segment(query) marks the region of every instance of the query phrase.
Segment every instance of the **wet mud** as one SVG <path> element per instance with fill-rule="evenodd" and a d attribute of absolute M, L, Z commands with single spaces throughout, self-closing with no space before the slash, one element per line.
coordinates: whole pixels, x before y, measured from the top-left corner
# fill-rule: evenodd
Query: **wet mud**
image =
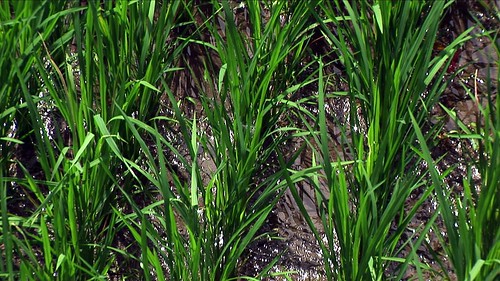
<path fill-rule="evenodd" d="M 320 249 L 313 234 L 305 222 L 291 194 L 287 190 L 272 212 L 261 232 L 270 234 L 256 241 L 248 248 L 239 271 L 243 275 L 254 276 L 278 257 L 278 259 L 271 272 L 294 271 L 291 275 L 292 280 L 325 280 L 323 261 Z M 497 71 L 498 53 L 493 50 L 492 43 L 480 35 L 484 30 L 478 26 L 473 31 L 478 37 L 467 42 L 454 59 L 451 72 L 457 69 L 458 73 L 440 99 L 443 106 L 455 111 L 460 119 L 467 125 L 472 126 L 481 121 L 475 96 L 482 102 L 486 101 L 484 93 L 492 93 L 496 100 L 498 81 L 488 82 L 487 76 L 496 77 Z M 477 156 L 470 142 L 446 137 L 447 133 L 457 129 L 457 123 L 438 106 L 433 111 L 432 120 L 443 120 L 444 125 L 441 140 L 432 152 L 435 158 L 444 156 L 439 168 L 443 171 L 458 163 L 458 168 L 446 178 L 448 186 L 454 190 L 458 197 L 463 190 L 461 185 L 467 174 L 464 163 Z M 444 46 L 466 29 L 477 25 L 476 19 L 488 30 L 498 30 L 500 23 L 482 6 L 476 1 L 458 1 L 451 9 L 441 28 L 443 34 L 440 43 Z M 35 179 L 43 177 L 36 159 L 34 146 L 28 143 L 15 149 L 18 162 L 25 163 L 27 170 L 23 172 L 19 166 L 13 166 L 9 176 L 17 177 L 28 171 Z M 14 199 L 9 201 L 9 212 L 15 215 L 28 216 L 28 211 L 35 208 L 30 197 L 34 195 L 16 184 L 7 195 Z M 190 98 L 197 99 L 197 81 L 192 81 L 190 73 L 181 71 L 176 77 L 173 86 L 174 92 L 179 99 Z M 200 55 L 202 51 L 193 45 L 184 55 L 186 59 L 183 63 L 190 63 L 194 72 L 203 73 L 203 65 L 210 65 L 216 70 L 221 66 L 216 57 L 210 59 L 210 63 Z M 436 202 L 429 200 L 422 207 L 408 227 L 408 231 L 403 238 L 415 235 L 412 231 L 421 227 L 437 209 Z M 299 183 L 304 204 L 308 213 L 321 231 L 321 226 L 312 189 L 307 183 Z M 339 116 L 347 113 L 346 102 L 338 99 L 328 101 L 329 105 L 328 114 Z M 310 150 L 305 150 L 295 162 L 293 168 L 298 170 L 310 167 L 311 163 Z M 426 262 L 439 271 L 435 257 L 423 246 L 417 254 Z M 208 158 L 202 158 L 200 165 L 207 181 L 215 168 L 214 163 Z M 285 146 L 284 153 L 289 155 L 302 147 L 303 141 L 295 140 Z M 197 111 L 197 116 L 203 115 L 202 109 L 194 103 L 187 103 L 184 112 L 189 116 Z M 442 253 L 442 248 L 432 232 L 428 236 L 428 244 L 435 252 Z M 129 233 L 119 233 L 121 241 L 117 242 L 116 247 L 123 248 L 133 241 Z M 416 190 L 406 202 L 406 207 L 410 208 L 422 194 L 422 190 Z M 170 128 L 164 132 L 167 138 L 175 142 L 177 133 L 176 128 Z M 180 164 L 177 171 L 181 178 L 189 179 L 188 172 Z M 332 136 L 338 135 L 339 131 L 335 124 L 329 124 Z M 136 198 L 145 205 L 155 198 Z M 325 47 L 316 41 L 314 48 L 319 52 Z M 169 116 L 168 105 L 166 102 L 163 106 L 163 114 Z M 410 268 L 404 279 L 410 279 L 415 274 Z M 242 9 L 240 19 L 243 29 L 245 24 L 244 12 Z M 328 71 L 335 74 L 338 70 L 333 64 Z M 500 1 L 493 0 L 486 3 L 500 6 Z M 338 87 L 345 90 L 347 86 L 339 80 Z M 284 277 L 274 277 L 267 280 L 285 280 Z M 185 145 L 179 142 L 175 144 L 180 150 Z M 127 268 L 140 268 L 132 262 Z M 439 280 L 439 276 L 427 276 L 432 280 Z M 332 147 L 332 150 L 342 150 L 342 147 Z M 170 160 L 174 163 L 176 158 L 172 155 Z M 476 180 L 480 180 L 478 175 L 474 175 Z M 340 142 L 331 145 L 341 146 Z M 341 157 L 349 158 L 349 154 Z M 435 52 L 439 52 L 438 45 Z"/>

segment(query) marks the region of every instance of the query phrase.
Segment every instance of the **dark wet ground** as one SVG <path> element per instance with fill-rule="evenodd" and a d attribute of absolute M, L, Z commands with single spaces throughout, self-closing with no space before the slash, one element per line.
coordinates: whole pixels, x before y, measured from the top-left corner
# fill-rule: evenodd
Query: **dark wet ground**
<path fill-rule="evenodd" d="M 276 272 L 292 270 L 298 272 L 292 276 L 292 280 L 325 280 L 320 248 L 300 213 L 290 193 L 287 192 L 273 212 L 265 229 L 275 232 L 280 240 L 257 241 L 248 251 L 249 261 L 244 271 L 251 276 L 265 266 L 279 253 L 284 252 L 279 262 L 274 268 Z M 491 92 L 496 97 L 498 81 L 494 80 L 488 90 L 487 79 L 488 71 L 492 77 L 497 77 L 498 55 L 488 38 L 480 37 L 469 41 L 458 52 L 449 70 L 451 72 L 460 70 L 440 100 L 442 104 L 455 111 L 460 119 L 467 125 L 477 122 L 478 106 L 463 87 L 476 94 L 485 104 L 485 93 Z M 434 159 L 444 156 L 438 170 L 443 171 L 457 164 L 459 165 L 446 179 L 447 185 L 459 196 L 463 192 L 462 183 L 467 174 L 465 163 L 476 157 L 475 152 L 469 141 L 449 138 L 445 134 L 457 128 L 457 124 L 438 107 L 433 112 L 433 119 L 445 118 L 441 140 L 433 150 Z M 446 45 L 466 29 L 477 25 L 472 15 L 478 19 L 486 30 L 498 30 L 500 23 L 485 8 L 475 1 L 460 1 L 453 6 L 442 27 L 443 36 L 440 43 Z M 429 199 L 420 209 L 410 224 L 403 238 L 415 235 L 413 231 L 422 227 L 436 211 L 437 203 Z M 321 229 L 320 221 L 316 211 L 316 207 L 310 187 L 302 186 L 304 204 L 310 216 L 316 221 L 317 227 Z M 422 261 L 432 266 L 438 273 L 441 269 L 428 249 L 421 247 L 417 252 Z M 433 251 L 443 254 L 443 250 L 432 229 L 427 236 L 428 245 Z M 416 190 L 406 202 L 407 209 L 411 208 L 424 191 Z M 296 162 L 296 169 L 308 167 L 307 154 Z M 343 103 L 332 101 L 331 111 L 344 112 Z M 405 276 L 405 280 L 412 278 L 415 272 L 410 268 Z M 439 275 L 427 275 L 428 280 L 442 280 Z M 475 28 L 472 33 L 478 35 L 485 31 L 481 28 Z M 479 182 L 480 178 L 477 171 L 473 171 L 473 179 Z M 500 1 L 489 1 L 489 5 L 500 7 Z M 446 258 L 442 256 L 445 265 L 451 273 L 451 267 Z M 442 222 L 438 220 L 439 229 L 446 232 Z M 277 277 L 268 280 L 285 280 Z"/>
<path fill-rule="evenodd" d="M 292 276 L 292 280 L 323 280 L 324 276 L 321 253 L 314 237 L 297 209 L 291 194 L 287 192 L 272 212 L 262 231 L 271 233 L 280 239 L 263 239 L 253 243 L 246 254 L 246 261 L 240 271 L 242 274 L 253 276 L 272 261 L 278 254 L 282 255 L 273 271 L 297 271 Z M 461 119 L 468 125 L 476 121 L 477 105 L 467 94 L 462 84 L 480 97 L 487 92 L 486 79 L 488 68 L 494 78 L 498 70 L 494 62 L 498 61 L 497 53 L 492 49 L 491 43 L 485 37 L 479 37 L 468 42 L 460 52 L 453 67 L 457 69 L 463 68 L 439 101 L 449 108 L 454 108 Z M 433 152 L 435 157 L 446 155 L 440 165 L 441 171 L 457 163 L 461 164 L 447 179 L 447 184 L 459 194 L 462 192 L 461 182 L 466 173 L 464 163 L 475 156 L 469 141 L 446 138 L 445 133 L 457 128 L 453 120 L 448 119 L 445 123 L 442 139 Z M 452 9 L 442 27 L 442 44 L 446 44 L 464 30 L 476 24 L 469 13 L 477 17 L 488 31 L 499 27 L 500 23 L 493 17 L 477 1 L 459 1 Z M 8 192 L 15 200 L 9 201 L 9 210 L 14 214 L 24 216 L 35 207 L 29 201 L 29 193 L 17 185 Z M 18 147 L 17 159 L 27 167 L 34 178 L 41 178 L 40 169 L 34 156 L 34 147 L 28 143 Z M 423 206 L 409 226 L 407 236 L 413 235 L 411 229 L 417 229 L 429 219 L 436 209 L 436 202 L 429 200 Z M 310 187 L 302 183 L 304 203 L 311 217 L 320 225 Z M 174 87 L 185 89 L 193 89 L 187 74 L 181 73 Z M 295 162 L 294 169 L 302 169 L 310 166 L 310 156 L 307 151 Z M 418 252 L 421 258 L 438 269 L 433 256 L 423 247 Z M 430 247 L 437 252 L 443 251 L 434 234 L 430 233 L 428 239 Z M 341 101 L 330 101 L 331 111 L 345 112 L 345 104 Z M 127 233 L 120 233 L 121 239 L 116 246 L 127 245 L 133 240 Z M 405 202 L 409 208 L 421 195 L 418 190 Z M 213 164 L 208 158 L 203 164 L 205 172 L 213 170 Z M 178 92 L 178 97 L 187 96 L 196 97 L 196 92 Z M 436 108 L 433 116 L 447 118 L 441 109 Z M 21 175 L 20 167 L 12 167 L 11 176 Z M 498 80 L 491 87 L 496 99 Z M 186 112 L 200 111 L 198 107 L 185 108 Z M 500 0 L 494 0 L 487 3 L 500 7 Z M 288 146 L 298 148 L 302 143 L 298 141 Z M 473 33 L 478 34 L 484 31 L 477 27 Z M 175 139 L 174 132 L 165 132 Z M 440 278 L 436 276 L 428 277 L 434 281 Z M 410 269 L 406 277 L 409 278 L 413 275 Z M 148 198 L 138 199 L 147 204 Z M 204 71 L 193 66 L 193 71 Z M 180 168 L 179 173 L 188 173 Z M 131 263 L 126 268 L 137 266 Z M 203 65 L 194 61 L 193 65 Z M 124 268 L 124 264 L 116 265 Z M 333 124 L 331 130 L 335 131 Z M 475 175 L 477 181 L 479 176 Z"/>

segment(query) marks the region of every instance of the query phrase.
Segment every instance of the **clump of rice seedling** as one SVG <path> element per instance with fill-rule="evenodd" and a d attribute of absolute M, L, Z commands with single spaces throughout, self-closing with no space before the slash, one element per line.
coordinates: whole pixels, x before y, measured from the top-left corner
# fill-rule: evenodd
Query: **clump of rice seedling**
<path fill-rule="evenodd" d="M 323 169 L 325 175 L 312 175 L 308 177 L 310 183 L 315 187 L 319 211 L 327 242 L 323 242 L 316 227 L 310 221 L 309 226 L 314 230 L 324 256 L 328 280 L 362 280 L 383 278 L 390 260 L 397 260 L 401 235 L 420 205 L 432 193 L 432 187 L 425 187 L 422 176 L 415 173 L 420 155 L 413 148 L 418 139 L 412 121 L 419 127 L 425 126 L 431 108 L 446 85 L 442 79 L 443 69 L 457 45 L 464 41 L 465 34 L 460 37 L 439 57 L 433 58 L 432 50 L 440 20 L 448 2 L 404 1 L 393 2 L 385 1 L 351 3 L 347 1 L 321 1 L 310 7 L 321 26 L 324 35 L 338 56 L 349 87 L 348 94 L 350 105 L 349 125 L 342 129 L 342 142 L 347 145 L 352 162 L 343 162 L 339 159 L 333 159 L 331 155 L 340 155 L 340 151 L 332 154 L 328 145 L 331 141 L 326 124 L 325 109 L 325 93 L 321 63 L 318 93 L 318 126 L 309 129 L 317 146 L 311 146 L 315 157 Z M 423 197 L 407 212 L 403 211 L 405 201 L 413 190 L 424 188 Z M 413 255 L 409 255 L 400 269 L 400 277 L 409 263 L 419 264 Z M 436 128 L 431 128 L 425 136 L 425 141 L 435 136 Z M 435 215 L 422 230 L 424 234 L 432 225 Z M 418 239 L 412 247 L 417 249 L 423 239 Z M 295 200 L 302 201 L 295 190 Z M 321 186 L 327 186 L 328 192 L 322 191 Z M 309 220 L 307 213 L 303 211 L 303 215 Z"/>

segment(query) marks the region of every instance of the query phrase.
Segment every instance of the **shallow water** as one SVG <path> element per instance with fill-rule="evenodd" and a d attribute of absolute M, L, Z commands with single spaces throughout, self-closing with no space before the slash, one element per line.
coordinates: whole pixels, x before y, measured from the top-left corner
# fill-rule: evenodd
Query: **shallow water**
<path fill-rule="evenodd" d="M 287 192 L 271 215 L 267 225 L 267 230 L 274 230 L 281 240 L 270 240 L 265 243 L 257 242 L 250 248 L 248 255 L 249 261 L 243 271 L 250 274 L 260 272 L 279 252 L 286 251 L 272 271 L 276 272 L 285 271 L 296 271 L 292 276 L 292 280 L 325 280 L 321 252 L 312 234 L 306 225 L 291 194 Z M 491 93 L 495 100 L 497 92 L 498 54 L 494 49 L 493 43 L 484 37 L 478 37 L 467 42 L 459 52 L 453 64 L 453 68 L 459 72 L 439 101 L 443 104 L 455 111 L 458 117 L 467 125 L 472 125 L 477 122 L 478 104 L 470 95 L 476 96 L 484 106 L 487 93 Z M 472 14 L 478 18 L 485 27 L 491 30 L 500 26 L 493 16 L 486 14 L 483 9 L 473 2 L 457 4 L 450 13 L 449 22 L 442 27 L 443 34 L 448 34 L 441 39 L 444 45 L 465 30 L 476 25 L 472 18 L 463 16 L 470 8 Z M 464 151 L 472 149 L 470 142 L 453 139 L 445 139 L 435 148 L 434 155 L 446 155 L 439 169 L 444 170 L 457 163 L 463 163 L 466 159 L 468 154 L 464 156 Z M 429 200 L 423 206 L 409 226 L 405 236 L 409 237 L 432 216 L 437 207 L 436 202 Z M 306 184 L 302 184 L 303 198 L 306 209 L 318 228 L 321 229 L 321 223 L 316 211 L 316 205 L 311 187 Z M 463 191 L 460 185 L 466 173 L 465 165 L 460 165 L 447 179 L 448 185 L 459 193 Z M 445 114 L 438 106 L 433 112 L 435 119 L 445 118 L 443 133 L 458 129 L 456 122 Z M 421 248 L 418 253 L 423 260 L 439 271 L 438 266 L 429 252 Z M 302 154 L 295 164 L 297 169 L 308 167 L 310 163 L 310 156 Z M 431 231 L 428 236 L 430 246 L 436 251 L 443 251 L 436 237 Z M 408 208 L 420 197 L 419 190 L 408 199 L 406 204 Z M 337 112 L 346 112 L 341 103 L 335 103 L 329 110 Z M 483 34 L 484 30 L 476 28 L 472 31 L 473 36 Z M 409 268 L 405 278 L 410 277 L 415 273 Z M 489 4 L 500 6 L 500 1 L 496 0 Z M 284 278 L 275 277 L 268 280 L 284 280 Z M 479 176 L 475 172 L 474 178 L 479 181 Z M 494 77 L 489 85 L 488 77 Z M 301 143 L 297 143 L 295 147 L 299 147 Z M 499 40 L 496 46 L 500 46 Z"/>

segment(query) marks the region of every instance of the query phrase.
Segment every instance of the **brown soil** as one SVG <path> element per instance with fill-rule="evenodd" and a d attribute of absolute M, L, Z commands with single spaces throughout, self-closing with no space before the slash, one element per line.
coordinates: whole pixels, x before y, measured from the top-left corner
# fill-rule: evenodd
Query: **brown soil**
<path fill-rule="evenodd" d="M 248 248 L 240 273 L 250 276 L 254 276 L 277 256 L 281 257 L 272 271 L 298 271 L 292 276 L 292 280 L 324 280 L 321 252 L 311 232 L 305 223 L 290 193 L 285 193 L 268 219 L 262 231 L 271 233 L 275 238 L 265 238 L 255 242 Z M 486 90 L 485 78 L 487 66 L 491 66 L 494 73 L 499 70 L 491 63 L 499 59 L 491 57 L 491 44 L 482 38 L 469 41 L 459 55 L 456 67 L 464 67 L 440 101 L 449 108 L 454 108 L 465 123 L 470 124 L 477 121 L 477 105 L 465 92 L 459 82 L 463 82 L 480 97 Z M 442 28 L 444 45 L 464 30 L 474 24 L 468 12 L 478 17 L 485 27 L 490 29 L 500 26 L 476 1 L 463 2 L 459 1 L 452 9 Z M 463 163 L 476 157 L 470 143 L 465 140 L 460 141 L 446 137 L 446 132 L 455 129 L 456 125 L 452 120 L 448 120 L 443 131 L 443 137 L 433 151 L 435 158 L 445 156 L 439 167 L 442 171 L 453 165 Z M 9 212 L 14 215 L 28 216 L 35 207 L 30 199 L 35 194 L 15 184 L 8 192 L 7 196 L 11 198 L 8 202 Z M 15 158 L 26 167 L 29 174 L 35 178 L 43 179 L 43 174 L 35 156 L 34 144 L 28 141 L 23 145 L 16 146 Z M 190 81 L 191 73 L 179 72 L 173 87 L 178 98 L 197 98 L 196 81 Z M 436 210 L 436 203 L 431 200 L 425 203 L 408 228 L 406 238 L 414 235 L 411 229 L 419 229 Z M 460 197 L 462 181 L 466 174 L 465 165 L 459 165 L 457 169 L 447 177 L 447 183 Z M 140 277 L 140 268 L 137 262 L 118 259 L 115 272 L 111 279 L 118 278 L 122 269 L 128 273 Z M 184 63 L 192 65 L 195 72 L 203 73 L 202 67 L 206 61 L 200 50 L 193 46 L 191 50 L 196 56 L 186 54 Z M 313 219 L 319 221 L 314 200 L 311 194 L 311 188 L 304 184 L 300 187 L 303 191 L 304 203 Z M 418 252 L 423 261 L 431 265 L 439 272 L 441 270 L 427 247 L 421 247 Z M 447 267 L 451 270 L 440 245 L 432 232 L 428 235 L 429 246 L 444 260 Z M 121 231 L 115 245 L 122 249 L 133 241 L 128 231 Z M 297 169 L 309 167 L 310 156 L 307 151 L 295 162 Z M 333 112 L 345 112 L 343 102 L 331 101 Z M 13 165 L 10 171 L 11 177 L 21 177 L 24 173 L 19 166 Z M 187 103 L 184 111 L 188 114 L 195 112 L 202 114 L 201 108 Z M 209 159 L 202 163 L 202 169 L 208 174 L 215 168 Z M 408 209 L 421 195 L 421 191 L 416 191 L 406 202 Z M 216 71 L 220 64 L 215 56 L 210 61 Z M 316 39 L 314 49 L 321 53 L 323 46 Z M 442 111 L 437 108 L 433 116 L 447 118 Z M 411 268 L 404 279 L 409 280 L 414 275 Z M 297 149 L 302 143 L 298 141 L 288 146 Z M 187 172 L 180 167 L 178 172 L 188 179 Z M 151 198 L 137 198 L 146 205 Z M 428 277 L 433 280 L 439 280 L 440 275 Z M 490 5 L 499 5 L 498 1 L 492 0 Z M 338 71 L 332 65 L 330 72 Z M 494 90 L 496 94 L 497 85 L 493 84 Z M 139 249 L 130 249 L 138 253 Z M 346 87 L 339 82 L 340 87 Z M 333 124 L 331 130 L 335 131 Z M 184 146 L 179 142 L 179 147 Z M 240 21 L 244 23 L 244 17 Z"/>

